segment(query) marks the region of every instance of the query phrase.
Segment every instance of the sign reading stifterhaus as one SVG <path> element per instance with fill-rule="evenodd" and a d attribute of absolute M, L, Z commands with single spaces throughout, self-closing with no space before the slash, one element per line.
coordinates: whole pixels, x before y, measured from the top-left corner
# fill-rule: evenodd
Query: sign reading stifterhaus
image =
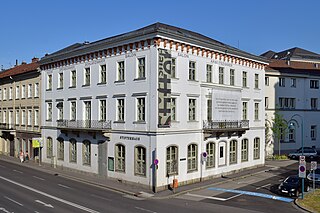
<path fill-rule="evenodd" d="M 170 127 L 171 117 L 171 109 L 170 105 L 171 101 L 171 52 L 168 50 L 162 49 L 158 49 L 159 53 L 159 63 L 158 70 L 159 68 L 158 82 L 159 80 L 158 87 L 158 127 L 161 128 L 168 128 Z"/>

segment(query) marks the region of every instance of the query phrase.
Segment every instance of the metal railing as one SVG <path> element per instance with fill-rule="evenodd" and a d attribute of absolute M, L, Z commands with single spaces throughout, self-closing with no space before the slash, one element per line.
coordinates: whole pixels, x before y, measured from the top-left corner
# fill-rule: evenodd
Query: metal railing
<path fill-rule="evenodd" d="M 249 120 L 230 121 L 210 121 L 204 120 L 203 123 L 203 129 L 206 130 L 211 130 L 232 129 L 243 129 L 249 128 Z"/>
<path fill-rule="evenodd" d="M 57 126 L 58 128 L 75 129 L 89 129 L 87 128 L 94 129 L 103 130 L 107 129 L 111 129 L 111 120 L 102 121 L 98 120 L 58 120 L 57 122 Z"/>

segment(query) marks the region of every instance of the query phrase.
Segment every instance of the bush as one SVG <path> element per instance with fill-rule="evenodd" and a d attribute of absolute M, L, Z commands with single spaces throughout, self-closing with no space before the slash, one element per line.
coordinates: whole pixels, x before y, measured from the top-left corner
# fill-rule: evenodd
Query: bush
<path fill-rule="evenodd" d="M 275 160 L 285 160 L 290 159 L 286 156 L 288 155 L 274 155 L 273 158 Z"/>

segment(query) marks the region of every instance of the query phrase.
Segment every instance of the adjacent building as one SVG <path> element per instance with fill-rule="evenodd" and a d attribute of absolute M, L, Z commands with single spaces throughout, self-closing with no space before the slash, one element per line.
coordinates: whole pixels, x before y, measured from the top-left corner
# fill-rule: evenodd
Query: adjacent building
<path fill-rule="evenodd" d="M 41 92 L 40 79 L 40 73 L 38 61 L 38 58 L 33 58 L 31 63 L 28 64 L 24 62 L 10 69 L 0 72 L 0 153 L 12 156 L 18 156 L 19 151 L 28 152 L 29 156 L 32 157 L 38 156 L 38 149 L 34 149 L 32 145 L 32 138 L 39 138 L 41 134 L 40 128 L 41 124 L 40 117 L 40 96 Z"/>
<path fill-rule="evenodd" d="M 141 29 L 93 42 L 78 43 L 41 58 L 42 112 L 43 161 L 67 168 L 95 174 L 124 181 L 136 182 L 156 190 L 165 188 L 176 178 L 180 184 L 192 183 L 204 179 L 264 164 L 265 152 L 264 68 L 268 64 L 265 58 L 253 55 L 194 32 L 160 23 L 156 23 Z"/>
<path fill-rule="evenodd" d="M 320 74 L 320 55 L 297 47 L 275 53 L 277 52 L 269 51 L 261 55 L 271 60 L 269 65 L 266 69 L 265 80 L 265 96 L 266 126 L 271 134 L 266 137 L 266 149 L 267 155 L 278 154 L 284 154 L 302 147 L 302 139 L 304 146 L 320 149 L 320 145 L 318 133 L 320 125 L 319 116 L 320 108 L 319 104 L 320 96 L 319 88 Z M 287 129 L 281 129 L 280 144 L 274 138 L 270 128 L 273 124 L 274 114 L 276 111 L 281 114 L 289 126 L 290 123 L 295 125 Z"/>

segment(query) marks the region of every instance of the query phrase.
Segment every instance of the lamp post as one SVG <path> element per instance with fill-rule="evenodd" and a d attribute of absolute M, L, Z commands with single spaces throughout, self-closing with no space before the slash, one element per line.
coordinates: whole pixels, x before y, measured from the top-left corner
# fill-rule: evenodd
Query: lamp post
<path fill-rule="evenodd" d="M 299 117 L 301 120 L 301 141 L 302 157 L 304 154 L 304 142 L 303 125 L 304 123 L 303 118 L 302 116 L 298 114 L 294 114 L 289 121 L 289 128 L 294 128 L 294 126 L 293 122 L 295 122 L 299 128 L 299 124 L 296 119 L 293 118 L 295 117 Z M 302 193 L 301 191 L 302 195 L 301 197 L 303 200 L 304 196 L 304 177 L 302 177 Z"/>

